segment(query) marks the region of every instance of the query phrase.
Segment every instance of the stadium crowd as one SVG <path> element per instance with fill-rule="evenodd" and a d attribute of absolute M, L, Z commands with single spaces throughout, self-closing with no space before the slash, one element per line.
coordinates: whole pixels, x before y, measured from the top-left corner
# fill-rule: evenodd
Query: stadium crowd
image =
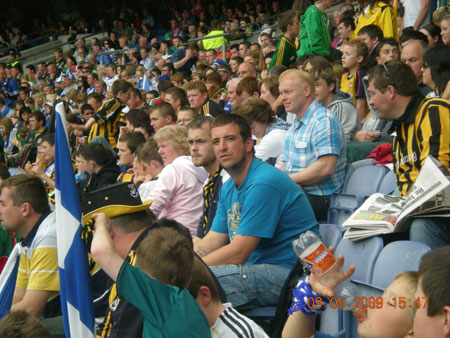
<path fill-rule="evenodd" d="M 4 28 L 0 35 L 0 48 L 8 48 L 8 62 L 0 64 L 1 195 L 0 206 L 1 270 L 14 245 L 20 245 L 20 265 L 11 311 L 0 323 L 0 337 L 13 337 L 10 330 L 18 321 L 40 332 L 40 325 L 29 314 L 40 319 L 55 337 L 63 336 L 59 292 L 55 223 L 55 104 L 63 101 L 74 171 L 63 174 L 75 176 L 83 214 L 92 216 L 84 236 L 91 255 L 95 316 L 102 319 L 96 334 L 102 337 L 209 337 L 268 336 L 255 322 L 239 313 L 254 308 L 277 305 L 284 285 L 298 258 L 292 249 L 292 242 L 308 229 L 319 234 L 319 222 L 327 222 L 331 196 L 343 188 L 347 164 L 367 157 L 376 147 L 389 147 L 391 155 L 383 164 L 391 164 L 397 178 L 397 194 L 406 196 L 429 154 L 450 168 L 450 10 L 448 1 L 416 0 L 395 1 L 363 0 L 358 3 L 343 2 L 329 19 L 327 12 L 333 0 L 296 0 L 288 10 L 277 1 L 264 4 L 247 2 L 234 7 L 192 0 L 191 6 L 173 11 L 163 34 L 153 34 L 160 20 L 147 9 L 140 11 L 124 8 L 116 18 L 102 18 L 93 26 L 81 17 L 70 27 L 61 22 L 51 34 L 72 36 L 73 46 L 68 53 L 56 47 L 53 61 L 22 65 L 19 48 L 27 38 L 19 26 Z M 450 335 L 449 265 L 450 232 L 448 218 L 423 217 L 412 220 L 405 236 L 434 249 L 423 258 L 419 273 L 398 275 L 386 292 L 399 296 L 429 296 L 428 309 L 392 317 L 388 323 L 370 311 L 358 330 L 363 337 L 407 336 L 442 337 Z M 282 337 L 313 336 L 314 321 L 301 310 L 288 317 Z M 312 292 L 327 298 L 335 285 L 319 285 L 313 276 L 303 281 Z M 31 38 L 43 35 L 48 26 L 35 24 L 28 33 Z M 92 31 L 105 32 L 107 39 L 83 38 L 76 35 Z M 351 269 L 333 272 L 339 282 L 353 274 Z"/>

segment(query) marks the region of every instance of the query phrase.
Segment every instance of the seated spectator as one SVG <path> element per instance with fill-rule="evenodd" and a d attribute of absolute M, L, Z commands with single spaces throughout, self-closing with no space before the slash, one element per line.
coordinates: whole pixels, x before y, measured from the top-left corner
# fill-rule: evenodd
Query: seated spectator
<path fill-rule="evenodd" d="M 207 175 L 203 168 L 198 168 L 193 165 L 189 153 L 186 128 L 181 126 L 166 126 L 160 130 L 155 134 L 154 139 L 158 145 L 158 152 L 164 164 L 164 170 L 160 173 L 155 187 L 150 192 L 143 194 L 142 198 L 144 201 L 149 200 L 153 201 L 150 208 L 157 218 L 167 218 L 176 220 L 187 227 L 190 231 L 192 236 L 196 236 L 198 221 L 202 213 L 202 187 L 203 183 L 206 179 Z"/>
<path fill-rule="evenodd" d="M 417 310 L 414 319 L 414 336 L 427 338 L 438 337 L 444 337 L 448 335 L 449 329 L 447 325 L 449 321 L 450 311 L 450 290 L 447 276 L 450 275 L 450 263 L 449 259 L 450 255 L 450 246 L 446 246 L 441 248 L 435 249 L 423 256 L 419 268 L 419 281 L 415 297 L 422 300 L 427 299 L 426 306 L 420 306 Z"/>
<path fill-rule="evenodd" d="M 379 65 L 371 69 L 369 73 L 369 84 L 370 102 L 382 118 L 395 120 L 391 130 L 395 135 L 392 146 L 392 153 L 394 169 L 397 176 L 397 184 L 402 196 L 407 195 L 415 181 L 426 158 L 430 155 L 436 158 L 445 166 L 449 167 L 450 147 L 449 134 L 441 127 L 450 123 L 449 105 L 447 100 L 439 99 L 427 99 L 420 93 L 414 72 L 402 62 L 396 61 L 391 61 L 384 65 Z M 410 240 L 424 242 L 432 248 L 450 244 L 450 230 L 447 219 L 438 217 L 413 218 L 410 231 Z M 395 78 L 390 74 L 396 74 Z"/>
<path fill-rule="evenodd" d="M 120 137 L 117 144 L 118 152 L 117 154 L 118 158 L 118 164 L 122 167 L 122 171 L 118 177 L 116 182 L 133 182 L 135 174 L 133 170 L 133 164 L 135 157 L 135 153 L 137 148 L 140 144 L 145 143 L 145 138 L 143 134 L 139 132 L 135 131 L 130 132 L 125 134 Z"/>
<path fill-rule="evenodd" d="M 160 173 L 164 167 L 163 161 L 158 153 L 157 144 L 152 140 L 138 146 L 133 166 L 133 169 L 135 173 L 135 178 L 134 182 L 139 192 L 141 197 L 143 197 L 150 193 L 156 183 Z"/>
<path fill-rule="evenodd" d="M 423 83 L 432 89 L 436 96 L 448 100 L 450 99 L 450 46 L 446 45 L 446 46 L 432 48 L 425 52 L 423 59 Z"/>
<path fill-rule="evenodd" d="M 396 40 L 392 38 L 383 38 L 378 45 L 377 50 L 377 58 L 376 56 L 377 63 L 382 64 L 389 61 L 395 60 L 399 60 L 400 58 L 400 53 L 398 44 Z"/>
<path fill-rule="evenodd" d="M 421 27 L 420 32 L 426 35 L 428 39 L 428 44 L 429 48 L 440 46 L 443 46 L 444 44 L 441 37 L 441 30 L 439 26 L 434 24 L 427 24 L 422 29 Z"/>
<path fill-rule="evenodd" d="M 281 157 L 285 142 L 285 138 L 290 125 L 281 119 L 277 119 L 273 111 L 268 103 L 256 97 L 249 97 L 238 104 L 233 110 L 233 114 L 241 115 L 243 117 L 247 120 L 250 126 L 252 134 L 257 139 L 256 144 L 254 147 L 255 153 L 255 157 L 274 165 L 278 168 L 281 168 L 282 161 Z"/>
<path fill-rule="evenodd" d="M 350 140 L 355 133 L 360 129 L 360 123 L 351 93 L 336 91 L 336 79 L 331 64 L 326 67 L 322 68 L 313 68 L 310 72 L 314 79 L 315 91 L 315 98 L 325 107 L 335 114 L 344 130 L 345 139 Z"/>
<path fill-rule="evenodd" d="M 296 115 L 296 119 L 288 132 L 283 154 L 284 163 L 282 168 L 291 178 L 295 182 L 303 188 L 311 204 L 318 221 L 326 221 L 331 194 L 340 190 L 344 181 L 346 161 L 346 152 L 344 132 L 336 116 L 315 100 L 314 81 L 310 74 L 298 70 L 287 70 L 280 77 L 280 97 L 287 111 Z"/>
<path fill-rule="evenodd" d="M 146 124 L 150 126 L 150 120 L 149 116 L 144 110 L 140 109 L 130 109 L 130 110 L 126 115 L 126 125 L 125 127 L 121 127 L 121 132 L 125 133 L 127 132 L 134 131 L 138 123 L 142 123 Z"/>
<path fill-rule="evenodd" d="M 236 93 L 239 98 L 239 102 L 240 102 L 245 99 L 251 97 L 259 97 L 259 93 L 258 82 L 256 78 L 252 77 L 243 77 L 239 82 L 236 88 Z"/>
<path fill-rule="evenodd" d="M 123 118 L 122 110 L 124 109 L 124 104 L 129 100 L 129 91 L 133 88 L 132 84 L 124 80 L 116 80 L 112 86 L 112 93 L 114 97 L 106 101 L 98 110 L 93 106 L 96 111 L 94 117 L 90 118 L 83 126 L 72 125 L 73 129 L 89 130 L 88 142 L 90 142 L 94 137 L 99 136 L 107 139 L 112 148 L 116 147 L 117 139 L 120 130 L 119 126 Z M 88 103 L 92 104 L 88 97 Z"/>
<path fill-rule="evenodd" d="M 228 81 L 226 85 L 227 91 L 227 100 L 224 105 L 224 110 L 226 113 L 230 113 L 232 111 L 232 107 L 236 105 L 239 101 L 239 98 L 236 93 L 236 89 L 238 84 L 240 80 L 240 78 L 232 78 L 232 79 Z"/>
<path fill-rule="evenodd" d="M 26 311 L 37 318 L 49 318 L 61 315 L 61 306 L 59 296 L 59 280 L 56 241 L 56 226 L 55 214 L 50 211 L 47 195 L 44 185 L 39 178 L 28 175 L 16 175 L 3 180 L 1 185 L 0 206 L 0 212 L 3 230 L 16 234 L 23 240 L 15 245 L 19 249 L 18 256 L 9 258 L 19 260 L 16 280 L 13 290 L 14 294 L 10 311 Z"/>
<path fill-rule="evenodd" d="M 221 59 L 218 58 L 215 49 L 207 49 L 206 54 L 206 59 L 211 67 L 216 71 L 220 65 L 226 65 L 226 62 Z"/>
<path fill-rule="evenodd" d="M 177 123 L 178 125 L 187 126 L 198 116 L 199 116 L 199 113 L 195 110 L 191 108 L 184 108 L 179 111 L 178 116 Z"/>
<path fill-rule="evenodd" d="M 190 81 L 185 87 L 186 92 L 190 107 L 195 110 L 199 112 L 199 114 L 207 116 L 216 116 L 220 114 L 224 113 L 223 105 L 208 99 L 208 93 L 206 85 L 200 81 Z"/>
<path fill-rule="evenodd" d="M 269 103 L 273 111 L 276 112 L 277 117 L 285 121 L 287 113 L 284 107 L 281 103 L 279 99 L 279 90 L 278 77 L 274 77 L 270 76 L 271 77 L 264 78 L 259 84 L 260 98 Z M 277 67 L 273 67 L 275 68 L 271 70 L 273 70 Z"/>
<path fill-rule="evenodd" d="M 280 171 L 254 157 L 253 152 L 253 142 L 249 125 L 241 116 L 233 114 L 223 114 L 215 118 L 211 126 L 211 135 L 214 152 L 221 166 L 232 176 L 222 187 L 216 213 L 211 230 L 200 240 L 194 244 L 195 250 L 211 268 L 225 291 L 228 300 L 234 307 L 242 309 L 263 306 L 272 306 L 277 303 L 280 291 L 289 273 L 290 269 L 297 260 L 291 246 L 292 240 L 298 237 L 301 232 L 311 229 L 317 232 L 317 224 L 310 206 L 302 190 Z M 303 216 L 298 218 L 300 212 Z"/>
<path fill-rule="evenodd" d="M 423 83 L 423 56 L 428 49 L 428 43 L 421 40 L 412 39 L 407 41 L 402 45 L 401 56 L 401 61 L 408 65 L 412 69 L 416 76 L 416 80 L 419 85 L 420 90 L 423 95 L 426 96 L 432 92 L 432 89 Z"/>
<path fill-rule="evenodd" d="M 418 282 L 418 272 L 405 272 L 396 275 L 393 281 L 386 289 L 383 295 L 385 302 L 394 298 L 401 298 L 406 300 L 406 306 L 402 310 L 398 307 L 391 307 L 387 304 L 383 304 L 382 308 L 370 308 L 358 318 L 358 333 L 362 338 L 371 337 L 375 338 L 392 337 L 407 337 L 412 336 L 414 314 L 415 312 L 415 294 Z M 307 277 L 301 278 L 295 292 L 294 304 L 289 311 L 290 315 L 286 323 L 282 334 L 284 338 L 291 338 L 319 336 L 325 338 L 332 338 L 327 334 L 314 334 L 315 330 L 314 326 L 315 316 L 319 311 L 323 311 L 323 307 L 309 311 L 307 304 L 300 299 L 303 295 L 307 299 L 310 295 L 313 297 L 317 294 L 323 302 L 333 295 L 333 290 L 335 286 L 351 276 L 355 269 L 353 265 L 344 271 L 338 271 L 343 267 L 344 257 L 340 255 L 336 264 L 327 274 L 333 277 L 326 282 L 320 280 L 313 274 Z"/>
<path fill-rule="evenodd" d="M 340 50 L 342 46 L 343 42 L 347 41 L 351 39 L 354 33 L 355 27 L 355 23 L 353 18 L 351 17 L 343 17 L 339 22 L 337 26 L 338 32 L 339 37 L 335 39 L 331 45 L 332 47 L 337 49 Z"/>
<path fill-rule="evenodd" d="M 193 164 L 198 167 L 202 167 L 208 172 L 208 178 L 204 185 L 203 194 L 203 213 L 200 219 L 197 231 L 197 237 L 193 238 L 195 242 L 198 238 L 203 238 L 210 230 L 216 211 L 219 194 L 224 182 L 230 177 L 228 175 L 219 164 L 219 162 L 214 153 L 211 137 L 210 124 L 212 121 L 212 117 L 199 116 L 188 127 L 188 142 Z"/>
<path fill-rule="evenodd" d="M 92 142 L 80 148 L 80 149 L 76 154 L 77 161 L 83 166 L 90 176 L 79 184 L 80 198 L 83 199 L 83 194 L 86 193 L 97 190 L 104 187 L 115 183 L 120 173 L 120 168 L 116 165 L 116 160 L 112 152 L 101 144 Z"/>
<path fill-rule="evenodd" d="M 55 134 L 49 134 L 44 137 L 41 140 L 38 144 L 37 154 L 37 158 L 36 162 L 32 164 L 28 162 L 25 166 L 25 173 L 28 173 L 38 177 L 43 181 L 47 194 L 50 204 L 51 202 L 54 207 L 55 203 L 55 199 L 54 192 L 55 187 L 54 154 L 54 142 Z"/>
<path fill-rule="evenodd" d="M 195 257 L 194 260 L 192 278 L 188 288 L 189 292 L 193 295 L 208 320 L 211 331 L 211 336 L 215 338 L 224 337 L 240 337 L 245 336 L 259 338 L 266 338 L 268 337 L 264 330 L 253 321 L 245 316 L 236 311 L 230 303 L 222 304 L 216 285 L 210 273 L 205 265 L 199 258 Z"/>
<path fill-rule="evenodd" d="M 349 93 L 352 95 L 360 121 L 364 121 L 365 117 L 369 111 L 366 100 L 364 88 L 362 81 L 363 77 L 366 75 L 366 71 L 365 67 L 368 61 L 368 49 L 365 43 L 355 39 L 353 39 L 344 43 L 342 49 L 342 66 L 348 70 L 342 74 L 340 85 L 340 91 Z"/>
<path fill-rule="evenodd" d="M 241 78 L 248 77 L 252 77 L 256 78 L 257 76 L 257 70 L 256 66 L 252 63 L 248 62 L 243 62 L 239 65 L 238 69 L 237 74 L 236 72 L 237 77 Z"/>
<path fill-rule="evenodd" d="M 232 57 L 229 62 L 230 67 L 232 75 L 232 77 L 236 77 L 237 75 L 238 69 L 240 65 L 240 64 L 244 62 L 242 57 L 238 56 L 234 57 Z"/>
<path fill-rule="evenodd" d="M 166 102 L 170 104 L 174 110 L 176 115 L 178 116 L 179 111 L 187 105 L 187 101 L 186 92 L 181 88 L 175 87 L 174 87 L 167 89 L 167 91 L 165 97 L 165 102 Z"/>
<path fill-rule="evenodd" d="M 194 337 L 206 337 L 210 335 L 208 321 L 193 297 L 187 289 L 192 276 L 194 257 L 192 250 L 192 245 L 187 238 L 175 230 L 167 227 L 151 229 L 136 250 L 136 268 L 122 258 L 115 247 L 110 234 L 112 228 L 110 221 L 105 214 L 96 214 L 95 219 L 95 230 L 91 248 L 92 256 L 96 261 L 116 283 L 118 296 L 125 299 L 138 308 L 144 322 L 143 331 L 143 337 L 150 337 L 156 334 L 160 336 L 175 337 L 179 336 Z"/>
<path fill-rule="evenodd" d="M 40 140 L 45 136 L 47 132 L 47 128 L 45 124 L 45 117 L 43 113 L 38 111 L 30 114 L 29 120 L 29 124 L 28 125 L 30 129 L 30 133 L 26 141 L 26 143 L 31 144 L 29 143 L 35 144 L 39 143 Z"/>
<path fill-rule="evenodd" d="M 135 88 L 131 88 L 129 91 L 129 98 L 126 104 L 129 109 L 137 109 L 145 107 L 147 105 L 142 95 L 140 90 Z"/>
<path fill-rule="evenodd" d="M 356 32 L 358 40 L 359 40 L 365 43 L 368 49 L 370 58 L 375 59 L 378 44 L 384 37 L 383 32 L 379 26 L 372 24 L 363 27 L 357 32 Z"/>
<path fill-rule="evenodd" d="M 174 87 L 174 86 L 171 81 L 164 79 L 160 79 L 157 86 L 160 96 L 152 100 L 149 104 L 152 107 L 165 100 L 165 94 L 168 89 Z"/>
<path fill-rule="evenodd" d="M 152 107 L 150 114 L 150 123 L 156 133 L 162 128 L 166 126 L 173 125 L 176 123 L 177 119 L 175 112 L 173 108 L 169 103 L 165 102 L 161 102 Z"/>
<path fill-rule="evenodd" d="M 450 13 L 449 13 L 443 17 L 440 23 L 441 32 L 442 40 L 445 43 L 443 44 L 449 45 L 450 43 Z"/>
<path fill-rule="evenodd" d="M 189 76 L 191 75 L 191 70 L 198 60 L 199 46 L 194 42 L 194 43 L 189 44 L 187 48 L 177 49 L 174 52 L 171 58 L 171 62 L 176 72 L 182 72 Z"/>

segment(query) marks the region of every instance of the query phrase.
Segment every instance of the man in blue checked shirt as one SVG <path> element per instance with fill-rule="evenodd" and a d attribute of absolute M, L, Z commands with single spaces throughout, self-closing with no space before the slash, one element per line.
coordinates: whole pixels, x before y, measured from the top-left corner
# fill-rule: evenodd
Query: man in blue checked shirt
<path fill-rule="evenodd" d="M 296 118 L 288 132 L 283 153 L 284 162 L 282 168 L 293 180 L 303 188 L 310 202 L 318 221 L 326 221 L 330 200 L 330 195 L 341 189 L 344 181 L 346 161 L 346 147 L 343 129 L 334 114 L 315 100 L 314 81 L 310 74 L 295 69 L 284 72 L 280 77 L 279 91 L 281 99 L 287 112 L 295 114 Z"/>

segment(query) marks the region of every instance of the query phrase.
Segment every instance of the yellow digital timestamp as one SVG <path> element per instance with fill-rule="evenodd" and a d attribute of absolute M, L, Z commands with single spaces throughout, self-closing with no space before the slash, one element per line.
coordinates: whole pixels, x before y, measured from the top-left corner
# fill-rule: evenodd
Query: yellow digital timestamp
<path fill-rule="evenodd" d="M 344 297 L 331 297 L 329 304 L 324 303 L 321 297 L 309 297 L 307 300 L 307 306 L 311 309 L 319 309 L 323 306 L 332 308 L 333 309 L 347 310 L 356 309 L 381 309 L 385 305 L 383 297 L 354 297 L 353 301 L 353 305 L 346 305 Z M 386 302 L 388 305 L 394 308 L 404 309 L 413 308 L 426 308 L 428 297 L 406 298 L 408 297 L 394 297 Z"/>

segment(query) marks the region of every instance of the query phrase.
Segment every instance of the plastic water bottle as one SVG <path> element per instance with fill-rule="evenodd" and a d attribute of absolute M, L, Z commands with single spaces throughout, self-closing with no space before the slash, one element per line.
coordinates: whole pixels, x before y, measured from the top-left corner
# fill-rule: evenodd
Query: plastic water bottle
<path fill-rule="evenodd" d="M 304 263 L 322 285 L 326 286 L 334 282 L 327 273 L 336 263 L 336 258 L 330 253 L 317 235 L 312 231 L 307 231 L 299 236 L 299 238 L 293 241 L 293 249 L 296 254 Z M 359 306 L 361 298 L 361 289 L 356 285 L 346 280 L 337 285 L 334 289 L 334 296 L 337 301 L 341 296 L 344 300 L 345 306 L 339 308 L 343 310 L 352 311 L 355 316 L 359 317 L 364 311 Z"/>

